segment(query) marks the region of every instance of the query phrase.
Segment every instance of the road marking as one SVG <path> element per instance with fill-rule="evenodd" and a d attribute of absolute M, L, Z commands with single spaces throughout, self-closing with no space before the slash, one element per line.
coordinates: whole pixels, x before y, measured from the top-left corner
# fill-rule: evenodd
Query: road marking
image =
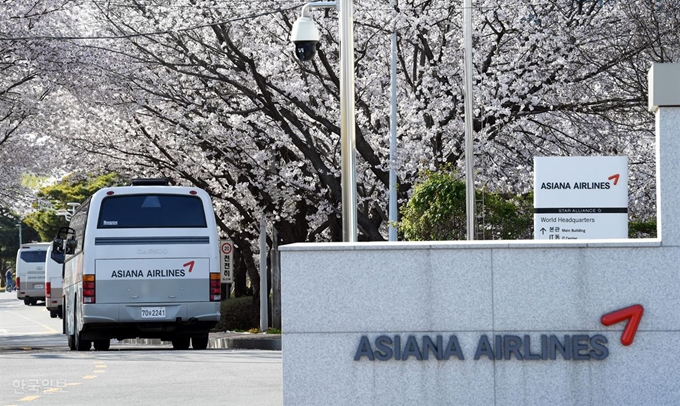
<path fill-rule="evenodd" d="M 62 388 L 58 387 L 54 387 L 54 388 L 47 389 L 42 392 L 45 393 L 53 393 L 57 392 L 62 391 Z"/>
<path fill-rule="evenodd" d="M 65 385 L 70 386 L 75 386 L 80 385 L 83 383 L 81 382 L 70 382 Z"/>
<path fill-rule="evenodd" d="M 94 379 L 98 376 L 96 375 L 87 375 L 82 378 L 83 379 Z"/>
<path fill-rule="evenodd" d="M 38 395 L 35 395 L 31 396 L 27 396 L 18 400 L 21 402 L 31 401 L 40 398 L 40 396 Z"/>
<path fill-rule="evenodd" d="M 11 333 L 0 333 L 0 336 L 10 336 L 21 335 L 32 336 L 43 335 L 56 334 L 60 334 L 62 333 L 52 332 L 25 332 L 13 333 L 9 332 Z"/>
<path fill-rule="evenodd" d="M 104 370 L 95 370 L 94 369 L 93 374 L 99 373 L 103 373 L 107 371 Z"/>
<path fill-rule="evenodd" d="M 49 331 L 48 333 L 43 333 L 41 334 L 57 333 L 59 332 L 55 330 L 48 326 L 44 324 L 31 319 L 19 313 L 18 313 L 10 311 L 6 313 L 9 313 L 14 314 L 32 322 L 39 325 L 43 327 Z M 18 334 L 23 335 L 22 333 L 18 333 Z"/>

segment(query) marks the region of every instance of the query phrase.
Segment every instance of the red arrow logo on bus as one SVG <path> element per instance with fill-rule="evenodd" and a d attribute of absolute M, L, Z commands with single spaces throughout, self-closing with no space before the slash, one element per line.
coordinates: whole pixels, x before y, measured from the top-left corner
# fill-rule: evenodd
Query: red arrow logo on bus
<path fill-rule="evenodd" d="M 624 346 L 628 346 L 632 343 L 643 314 L 644 309 L 640 304 L 636 304 L 607 314 L 606 314 L 601 317 L 601 323 L 606 326 L 610 326 L 621 322 L 628 319 L 629 320 L 624 329 L 621 338 L 621 342 Z"/>
<path fill-rule="evenodd" d="M 609 177 L 608 176 L 608 180 L 614 180 L 613 183 L 615 185 L 617 185 L 618 182 L 620 177 L 620 173 L 619 175 L 618 173 L 613 175 Z"/>
<path fill-rule="evenodd" d="M 191 273 L 193 269 L 195 262 L 196 261 L 192 261 L 194 260 L 188 262 L 184 264 L 183 263 L 183 267 L 187 267 L 188 265 L 189 269 L 188 272 Z"/>

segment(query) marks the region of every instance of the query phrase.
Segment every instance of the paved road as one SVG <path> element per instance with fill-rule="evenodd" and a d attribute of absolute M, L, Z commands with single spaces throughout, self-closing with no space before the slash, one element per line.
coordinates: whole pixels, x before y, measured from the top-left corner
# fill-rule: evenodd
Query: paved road
<path fill-rule="evenodd" d="M 43 306 L 26 306 L 13 294 L 0 292 L 0 405 L 90 405 L 117 406 L 130 404 L 149 405 L 262 405 L 283 405 L 281 352 L 268 350 L 218 349 L 176 351 L 166 344 L 145 345 L 112 341 L 111 351 L 72 352 L 67 349 L 65 337 L 61 333 L 61 319 L 51 319 Z"/>

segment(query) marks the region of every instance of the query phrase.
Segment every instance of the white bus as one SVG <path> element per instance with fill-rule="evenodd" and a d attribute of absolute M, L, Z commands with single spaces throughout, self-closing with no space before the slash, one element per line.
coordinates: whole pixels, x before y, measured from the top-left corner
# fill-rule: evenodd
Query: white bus
<path fill-rule="evenodd" d="M 220 296 L 219 242 L 214 213 L 209 195 L 199 188 L 159 185 L 156 180 L 143 179 L 134 181 L 132 186 L 102 188 L 86 200 L 72 216 L 69 227 L 60 231 L 55 241 L 52 257 L 64 263 L 63 293 L 64 297 L 63 330 L 71 350 L 88 351 L 93 342 L 95 350 L 108 350 L 111 339 L 156 338 L 172 342 L 174 349 L 188 349 L 190 341 L 193 349 L 206 349 L 210 331 L 220 320 Z"/>
<path fill-rule="evenodd" d="M 16 263 L 16 284 L 17 298 L 24 301 L 25 305 L 35 305 L 38 300 L 45 301 L 44 269 L 47 251 L 50 243 L 26 243 L 21 245 L 17 252 Z"/>
<path fill-rule="evenodd" d="M 51 254 L 53 250 L 51 243 L 48 248 L 44 267 L 45 269 L 44 275 L 45 297 L 45 308 L 49 311 L 51 318 L 62 317 L 62 305 L 63 301 L 62 294 L 62 273 L 63 265 L 57 262 L 53 259 Z"/>

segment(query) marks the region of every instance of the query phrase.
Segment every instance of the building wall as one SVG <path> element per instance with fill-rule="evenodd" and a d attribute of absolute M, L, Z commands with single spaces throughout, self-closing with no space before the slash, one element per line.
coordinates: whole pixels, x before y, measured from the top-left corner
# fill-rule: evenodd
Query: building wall
<path fill-rule="evenodd" d="M 616 240 L 352 243 L 293 244 L 282 248 L 282 334 L 284 404 L 297 405 L 680 405 L 680 162 L 680 107 L 657 110 L 657 175 L 660 239 Z M 600 322 L 603 315 L 638 303 L 645 309 L 633 342 L 627 346 L 620 341 L 626 321 L 606 327 Z M 387 351 L 377 352 L 376 337 L 395 341 L 398 335 L 408 359 L 370 360 L 367 354 L 387 355 Z M 429 351 L 427 359 L 416 359 L 426 337 L 436 342 L 438 335 L 450 352 L 449 359 L 438 359 Z M 567 357 L 557 353 L 553 361 L 544 350 L 551 337 L 563 344 L 568 341 L 578 347 Z M 485 336 L 494 352 L 500 335 L 506 353 L 475 356 Z"/>

